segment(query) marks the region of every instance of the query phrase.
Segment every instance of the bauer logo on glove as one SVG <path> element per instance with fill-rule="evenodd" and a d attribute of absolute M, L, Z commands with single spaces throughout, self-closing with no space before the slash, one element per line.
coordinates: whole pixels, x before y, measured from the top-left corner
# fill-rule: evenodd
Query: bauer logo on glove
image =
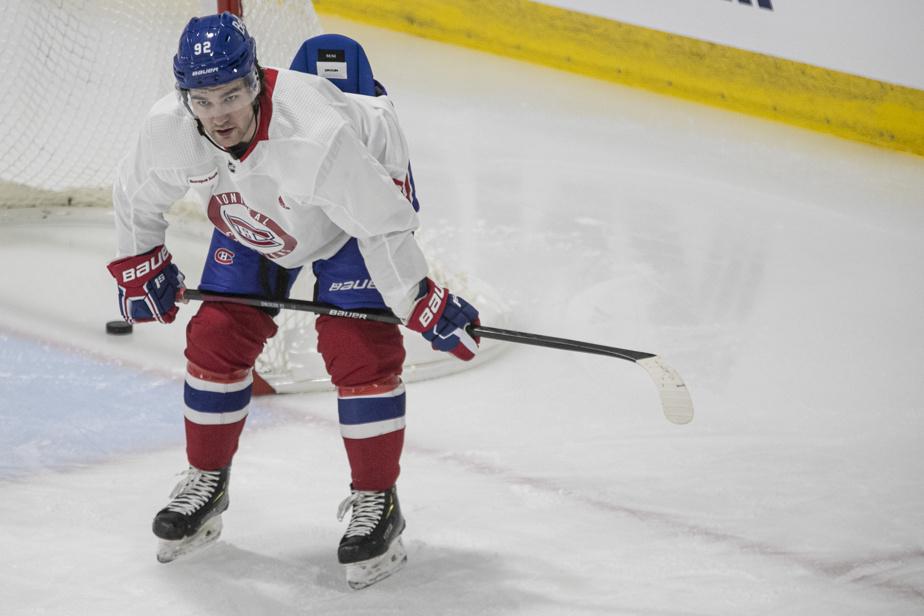
<path fill-rule="evenodd" d="M 166 262 L 170 262 L 171 256 L 164 245 L 160 248 L 136 257 L 129 257 L 129 259 L 142 259 L 142 261 L 133 267 L 127 267 L 119 272 L 122 283 L 127 283 L 144 278 L 152 272 L 156 272 L 161 270 Z M 116 275 L 112 270 L 112 266 L 125 261 L 124 259 L 110 264 L 110 272 Z M 150 258 L 145 258 L 151 254 Z"/>
<path fill-rule="evenodd" d="M 420 282 L 420 291 L 417 302 L 407 323 L 407 327 L 422 334 L 430 342 L 434 350 L 448 352 L 465 361 L 471 360 L 475 356 L 480 339 L 469 334 L 467 330 L 468 325 L 480 326 L 479 314 L 476 308 L 464 299 L 454 295 L 444 288 L 436 285 L 431 279 L 427 278 Z"/>
<path fill-rule="evenodd" d="M 418 317 L 417 321 L 422 329 L 426 329 L 433 320 L 435 315 L 439 313 L 445 297 L 445 289 L 438 286 L 434 286 L 433 293 L 429 296 L 427 304 L 423 308 Z"/>
<path fill-rule="evenodd" d="M 168 323 L 173 321 L 178 311 L 176 300 L 178 293 L 185 288 L 183 284 L 184 276 L 172 262 L 172 258 L 165 246 L 161 245 L 143 254 L 124 258 L 114 261 L 108 265 L 108 270 L 117 281 L 119 292 L 119 306 L 123 319 L 129 323 L 139 323 L 153 321 Z"/>

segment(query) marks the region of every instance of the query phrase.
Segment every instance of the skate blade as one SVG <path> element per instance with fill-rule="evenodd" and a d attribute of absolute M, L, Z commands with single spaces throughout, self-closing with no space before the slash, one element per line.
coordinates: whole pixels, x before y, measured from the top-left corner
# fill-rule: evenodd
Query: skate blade
<path fill-rule="evenodd" d="M 394 574 L 406 564 L 407 560 L 406 552 L 400 537 L 398 537 L 383 555 L 367 560 L 344 565 L 348 585 L 355 590 L 363 589 Z"/>
<path fill-rule="evenodd" d="M 220 537 L 222 528 L 221 515 L 214 517 L 206 522 L 195 535 L 179 540 L 160 540 L 157 553 L 157 560 L 162 563 L 169 563 L 178 558 L 199 550 L 214 542 Z"/>

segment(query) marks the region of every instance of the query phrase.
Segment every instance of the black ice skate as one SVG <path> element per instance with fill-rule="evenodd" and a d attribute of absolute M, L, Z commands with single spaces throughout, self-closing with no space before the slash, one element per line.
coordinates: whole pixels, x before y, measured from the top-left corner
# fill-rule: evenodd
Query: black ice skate
<path fill-rule="evenodd" d="M 341 503 L 337 518 L 341 520 L 352 507 L 352 516 L 348 527 L 340 542 L 338 553 L 338 561 L 344 565 L 348 585 L 354 589 L 364 588 L 394 574 L 406 563 L 407 557 L 401 538 L 405 523 L 394 486 L 388 490 L 379 492 L 353 490 L 350 496 Z"/>
<path fill-rule="evenodd" d="M 228 485 L 230 466 L 216 471 L 204 471 L 190 466 L 185 477 L 173 490 L 170 503 L 155 515 L 153 523 L 153 533 L 161 539 L 157 554 L 158 561 L 166 563 L 211 543 L 219 538 L 222 526 L 221 515 L 229 506 Z"/>

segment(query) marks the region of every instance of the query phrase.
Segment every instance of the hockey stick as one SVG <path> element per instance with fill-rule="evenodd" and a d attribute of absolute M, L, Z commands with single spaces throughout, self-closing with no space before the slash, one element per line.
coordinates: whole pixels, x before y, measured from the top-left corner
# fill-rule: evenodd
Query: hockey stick
<path fill-rule="evenodd" d="M 636 363 L 647 371 L 657 387 L 665 416 L 671 422 L 677 424 L 687 424 L 694 418 L 692 401 L 686 386 L 678 373 L 658 356 L 650 353 L 629 350 L 573 340 L 483 326 L 470 326 L 467 330 L 471 335 L 496 340 L 608 356 Z M 396 324 L 404 324 L 399 318 L 389 311 L 361 310 L 347 310 L 324 304 L 302 300 L 272 300 L 187 289 L 183 291 L 182 300 L 210 301 L 233 303 L 264 308 L 304 311 L 318 314 Z"/>

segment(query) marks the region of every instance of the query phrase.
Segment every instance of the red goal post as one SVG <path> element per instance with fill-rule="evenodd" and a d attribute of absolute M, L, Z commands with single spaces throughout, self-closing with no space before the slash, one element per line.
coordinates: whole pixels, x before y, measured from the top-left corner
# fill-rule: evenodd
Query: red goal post
<path fill-rule="evenodd" d="M 217 0 L 217 12 L 221 13 L 227 11 L 239 16 L 243 16 L 242 0 Z"/>

